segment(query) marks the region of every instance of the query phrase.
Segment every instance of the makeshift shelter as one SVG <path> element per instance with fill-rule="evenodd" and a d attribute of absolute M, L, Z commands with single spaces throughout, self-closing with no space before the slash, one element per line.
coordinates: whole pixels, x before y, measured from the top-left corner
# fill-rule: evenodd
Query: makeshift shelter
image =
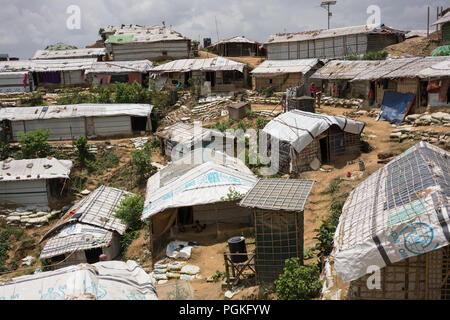
<path fill-rule="evenodd" d="M 195 123 L 191 124 L 191 123 L 178 122 L 163 129 L 155 134 L 160 140 L 161 148 L 163 155 L 170 157 L 172 160 L 176 160 L 188 153 L 195 148 L 204 148 L 208 147 L 228 154 L 234 157 L 234 146 L 235 136 L 215 130 L 201 127 L 201 124 Z"/>
<path fill-rule="evenodd" d="M 110 55 L 113 55 L 115 61 L 120 61 L 141 60 L 145 59 L 158 60 L 189 58 L 191 54 L 191 40 L 181 35 L 180 33 L 165 26 L 149 26 L 127 25 L 122 25 L 117 27 L 111 26 L 104 29 L 102 36 L 105 40 L 105 45 Z"/>
<path fill-rule="evenodd" d="M 53 271 L 40 272 L 36 274 L 17 277 L 5 282 L 0 282 L 0 300 L 158 300 L 155 286 L 155 282 L 133 259 L 126 262 L 120 261 L 110 261 L 100 262 L 93 264 L 80 264 Z"/>
<path fill-rule="evenodd" d="M 59 59 L 37 60 L 31 60 L 31 69 L 35 74 L 35 79 L 38 86 L 89 86 L 89 83 L 85 76 L 85 70 L 92 68 L 93 64 L 98 60 L 94 58 L 87 59 Z"/>
<path fill-rule="evenodd" d="M 274 179 L 261 179 L 255 185 L 246 195 L 238 205 L 253 209 L 253 217 L 255 229 L 256 263 L 257 280 L 264 282 L 272 282 L 278 278 L 279 274 L 283 272 L 286 259 L 295 257 L 300 259 L 300 263 L 303 264 L 304 222 L 304 207 L 314 183 L 314 180 Z"/>
<path fill-rule="evenodd" d="M 141 84 L 148 79 L 148 74 L 152 67 L 152 62 L 148 60 L 137 60 L 133 61 L 121 61 L 99 62 L 94 63 L 92 67 L 85 72 L 89 80 L 92 85 L 108 85 L 117 82 L 131 83 L 136 82 Z"/>
<path fill-rule="evenodd" d="M 71 207 L 52 229 L 46 233 L 40 242 L 47 240 L 47 241 L 40 255 L 40 259 L 50 259 L 51 264 L 58 263 L 57 268 L 80 263 L 93 263 L 98 262 L 100 254 L 105 254 L 108 260 L 113 260 L 119 256 L 121 247 L 120 240 L 121 235 L 125 232 L 126 226 L 117 218 L 114 215 L 122 200 L 133 194 L 116 188 L 108 187 L 102 185 Z"/>
<path fill-rule="evenodd" d="M 32 75 L 32 73 L 27 71 L 22 71 L 18 72 L 0 72 L 0 93 L 21 92 L 28 92 L 33 91 L 35 87 Z"/>
<path fill-rule="evenodd" d="M 237 199 L 229 198 L 230 192 L 244 194 L 253 187 L 257 180 L 253 173 L 245 165 L 241 160 L 229 156 L 223 153 L 207 148 L 202 149 L 198 148 L 179 160 L 174 161 L 163 168 L 148 180 L 142 220 L 150 220 L 152 227 L 152 238 L 153 254 L 159 253 L 157 247 L 166 239 L 171 237 L 170 232 L 173 225 L 191 225 L 194 221 L 199 220 L 201 224 L 206 224 L 207 232 L 213 225 L 215 232 L 228 225 L 251 225 L 251 212 L 237 205 Z"/>
<path fill-rule="evenodd" d="M 29 205 L 36 206 L 51 207 L 54 201 L 58 201 L 67 196 L 68 190 L 68 181 L 73 162 L 69 160 L 58 160 L 54 158 L 46 158 L 32 159 L 16 160 L 9 158 L 1 162 L 0 173 L 0 205 L 5 206 L 25 206 Z"/>
<path fill-rule="evenodd" d="M 334 249 L 332 254 L 336 271 L 343 281 L 350 282 L 350 297 L 357 299 L 450 299 L 450 237 L 449 233 L 450 153 L 425 142 L 419 142 L 371 175 L 351 192 L 343 207 L 334 238 Z M 375 267 L 381 268 L 380 288 L 367 289 L 367 281 Z"/>
<path fill-rule="evenodd" d="M 255 41 L 246 38 L 242 36 L 237 36 L 232 38 L 221 40 L 215 43 L 208 47 L 208 50 L 215 54 L 226 57 L 252 56 L 261 56 L 262 54 L 259 43 Z"/>
<path fill-rule="evenodd" d="M 285 91 L 287 88 L 299 86 L 304 84 L 309 87 L 310 82 L 308 77 L 324 64 L 317 59 L 300 59 L 296 60 L 266 60 L 263 62 L 250 72 L 252 76 L 252 90 L 262 90 L 272 86 L 277 91 Z"/>
<path fill-rule="evenodd" d="M 297 110 L 292 110 L 278 116 L 269 122 L 264 128 L 262 132 L 267 135 L 267 141 L 270 145 L 272 152 L 272 157 L 276 154 L 278 154 L 278 171 L 283 173 L 308 171 L 312 169 L 317 170 L 320 166 L 320 164 L 333 163 L 346 157 L 353 158 L 360 154 L 360 136 L 365 126 L 363 122 L 357 121 L 342 117 L 318 114 Z M 272 167 L 274 164 L 274 159 L 272 158 Z"/>
<path fill-rule="evenodd" d="M 355 55 L 364 54 L 371 51 L 377 51 L 381 50 L 387 46 L 404 41 L 407 32 L 393 29 L 382 24 L 373 24 L 369 25 L 364 25 L 322 30 L 278 34 L 270 37 L 264 45 L 267 50 L 267 58 L 270 60 L 285 60 L 315 58 L 340 58 Z"/>
<path fill-rule="evenodd" d="M 183 86 L 199 85 L 207 91 L 211 90 L 216 91 L 233 91 L 239 88 L 244 88 L 247 84 L 247 79 L 248 69 L 245 64 L 237 62 L 221 57 L 204 59 L 185 59 L 177 60 L 161 65 L 154 67 L 149 73 L 159 75 L 165 79 L 166 87 L 173 88 Z"/>
<path fill-rule="evenodd" d="M 440 26 L 441 37 L 443 46 L 444 45 L 446 45 L 450 44 L 450 11 L 448 11 L 446 14 L 441 17 L 430 26 Z M 446 11 L 450 9 L 450 8 L 446 9 Z"/>
<path fill-rule="evenodd" d="M 77 105 L 44 106 L 32 107 L 24 107 L 20 108 L 12 107 L 0 109 L 0 120 L 9 140 L 13 141 L 17 141 L 20 134 L 35 130 L 39 128 L 44 129 L 50 129 L 48 140 L 70 140 L 75 139 L 81 136 L 90 137 L 128 136 L 139 131 L 151 131 L 152 128 L 150 119 L 153 106 L 146 104 L 81 104 Z"/>
<path fill-rule="evenodd" d="M 81 49 L 57 50 L 37 50 L 32 59 L 32 60 L 51 59 L 77 59 L 94 58 L 101 62 L 106 53 L 106 48 L 83 48 Z"/>

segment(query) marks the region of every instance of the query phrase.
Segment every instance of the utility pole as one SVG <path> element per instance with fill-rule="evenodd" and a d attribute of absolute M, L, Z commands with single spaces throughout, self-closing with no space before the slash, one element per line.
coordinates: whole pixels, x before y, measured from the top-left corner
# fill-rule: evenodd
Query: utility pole
<path fill-rule="evenodd" d="M 427 38 L 429 35 L 429 28 L 430 22 L 429 24 L 430 20 L 430 8 L 428 5 L 427 10 Z"/>
<path fill-rule="evenodd" d="M 217 37 L 217 41 L 220 41 L 219 36 L 218 26 L 216 16 L 215 17 L 216 31 Z"/>
<path fill-rule="evenodd" d="M 321 7 L 327 10 L 328 25 L 328 29 L 330 29 L 330 18 L 332 15 L 332 13 L 330 11 L 330 5 L 334 5 L 338 2 L 336 1 L 322 1 L 320 5 Z"/>

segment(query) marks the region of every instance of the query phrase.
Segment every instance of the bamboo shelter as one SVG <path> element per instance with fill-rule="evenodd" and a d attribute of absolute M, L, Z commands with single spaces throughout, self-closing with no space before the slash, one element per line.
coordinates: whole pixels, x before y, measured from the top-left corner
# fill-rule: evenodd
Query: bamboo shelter
<path fill-rule="evenodd" d="M 450 153 L 425 142 L 420 142 L 395 158 L 385 166 L 370 176 L 352 191 L 344 205 L 334 239 L 334 249 L 332 255 L 336 272 L 344 282 L 350 282 L 349 297 L 355 299 L 450 299 L 450 234 L 449 230 L 450 214 L 449 202 L 450 196 Z M 376 275 L 372 274 L 374 269 L 380 271 L 379 286 L 372 288 L 368 284 Z"/>
<path fill-rule="evenodd" d="M 314 180 L 274 179 L 261 179 L 257 183 L 247 194 L 240 203 L 239 205 L 245 207 L 253 208 L 253 216 L 255 231 L 256 253 L 256 266 L 257 280 L 264 282 L 273 282 L 278 276 L 282 272 L 286 259 L 296 257 L 300 258 L 301 263 L 303 263 L 303 227 L 304 223 L 303 214 L 305 204 L 314 183 Z"/>

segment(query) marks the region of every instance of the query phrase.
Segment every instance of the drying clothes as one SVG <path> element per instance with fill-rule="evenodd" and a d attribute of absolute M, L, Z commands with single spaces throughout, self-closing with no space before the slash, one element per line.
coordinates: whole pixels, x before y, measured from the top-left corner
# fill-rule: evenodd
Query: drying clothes
<path fill-rule="evenodd" d="M 141 77 L 140 73 L 131 73 L 128 75 L 129 83 L 129 84 L 133 84 L 134 82 L 141 83 Z"/>
<path fill-rule="evenodd" d="M 25 87 L 26 89 L 27 85 L 28 74 L 26 74 L 25 72 L 23 82 L 24 89 Z"/>
<path fill-rule="evenodd" d="M 59 84 L 61 83 L 61 73 L 59 72 L 43 72 L 42 75 L 42 81 L 46 83 Z"/>
<path fill-rule="evenodd" d="M 438 93 L 439 91 L 440 86 L 439 81 L 430 81 L 428 85 L 427 86 L 427 92 L 432 93 Z"/>

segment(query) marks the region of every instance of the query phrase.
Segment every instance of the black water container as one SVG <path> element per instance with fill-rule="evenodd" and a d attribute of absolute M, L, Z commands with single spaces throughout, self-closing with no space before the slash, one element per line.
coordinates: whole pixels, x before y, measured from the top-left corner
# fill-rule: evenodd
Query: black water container
<path fill-rule="evenodd" d="M 248 260 L 245 241 L 245 237 L 241 236 L 237 236 L 239 237 L 233 237 L 228 240 L 228 244 L 229 250 L 231 254 L 230 256 L 233 263 L 239 263 L 247 261 L 247 258 Z M 233 253 L 240 253 L 240 255 L 233 255 Z"/>

